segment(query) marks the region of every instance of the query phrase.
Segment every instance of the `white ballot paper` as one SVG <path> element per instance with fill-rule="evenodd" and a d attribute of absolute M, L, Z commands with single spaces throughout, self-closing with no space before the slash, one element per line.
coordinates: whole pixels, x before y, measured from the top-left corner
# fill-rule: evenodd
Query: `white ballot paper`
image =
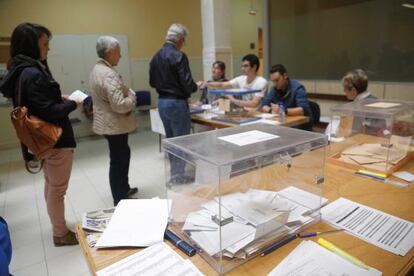
<path fill-rule="evenodd" d="M 395 176 L 404 180 L 408 182 L 414 182 L 414 175 L 407 171 L 399 171 L 394 173 L 393 172 L 393 176 Z"/>
<path fill-rule="evenodd" d="M 383 109 L 388 108 L 399 106 L 400 106 L 400 103 L 384 102 L 377 102 L 373 103 L 364 105 L 367 107 L 381 108 L 385 108 Z"/>
<path fill-rule="evenodd" d="M 252 121 L 248 122 L 239 124 L 242 126 L 247 125 L 258 124 L 262 123 L 265 124 L 276 125 L 280 125 L 281 123 L 279 121 L 267 119 L 261 119 Z"/>
<path fill-rule="evenodd" d="M 414 225 L 413 223 L 360 204 L 344 198 L 340 198 L 335 201 L 322 208 L 322 219 L 335 227 L 344 229 L 350 233 L 372 244 L 395 254 L 403 256 L 411 249 L 414 244 Z"/>
<path fill-rule="evenodd" d="M 82 102 L 89 96 L 83 92 L 79 90 L 75 90 L 68 98 L 70 100 L 72 100 L 78 102 Z"/>
<path fill-rule="evenodd" d="M 312 241 L 302 241 L 283 261 L 268 274 L 270 276 L 304 276 L 302 275 L 311 276 L 320 276 L 324 275 L 329 276 L 345 276 L 349 275 L 362 276 L 378 276 L 383 274 L 381 272 L 373 268 L 368 270 L 355 265 L 347 260 L 339 256 L 320 246 L 316 243 Z"/>
<path fill-rule="evenodd" d="M 279 138 L 279 136 L 260 131 L 254 130 L 241 133 L 226 136 L 218 137 L 218 139 L 240 146 L 244 146 L 252 144 L 269 140 Z"/>
<path fill-rule="evenodd" d="M 260 249 L 270 239 L 280 237 L 288 232 L 290 227 L 297 225 L 303 225 L 315 220 L 315 214 L 327 200 L 318 195 L 295 187 L 290 186 L 278 191 L 274 191 L 254 189 L 250 189 L 244 193 L 239 192 L 216 197 L 212 200 L 201 204 L 201 209 L 188 214 L 182 230 L 187 232 L 193 241 L 199 245 L 201 249 L 211 256 L 215 255 L 221 252 L 228 257 L 244 258 Z M 232 221 L 220 226 L 211 217 L 221 217 L 222 221 L 232 217 Z"/>
<path fill-rule="evenodd" d="M 264 113 L 259 114 L 255 115 L 255 117 L 259 117 L 265 119 L 273 118 L 274 117 L 278 116 L 278 114 Z"/>
<path fill-rule="evenodd" d="M 147 275 L 156 275 L 199 276 L 203 275 L 191 262 L 189 259 L 185 260 L 168 246 L 162 242 L 147 248 L 109 266 L 97 272 L 97 276 L 124 276 Z"/>
<path fill-rule="evenodd" d="M 111 219 L 107 227 L 98 241 L 96 245 L 97 248 L 114 247 L 143 247 L 150 246 L 156 243 L 163 241 L 164 234 L 168 221 L 168 205 L 171 201 L 156 198 L 154 199 L 133 199 L 123 200 L 119 202 Z"/>

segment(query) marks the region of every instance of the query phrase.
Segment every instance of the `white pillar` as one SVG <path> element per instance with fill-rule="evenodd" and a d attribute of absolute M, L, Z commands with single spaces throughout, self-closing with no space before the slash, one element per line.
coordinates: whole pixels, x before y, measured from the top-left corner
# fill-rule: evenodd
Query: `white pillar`
<path fill-rule="evenodd" d="M 262 0 L 263 13 L 263 76 L 267 79 L 269 79 L 270 59 L 270 46 L 269 42 L 270 32 L 270 21 L 269 0 Z"/>
<path fill-rule="evenodd" d="M 205 82 L 211 78 L 211 67 L 215 60 L 223 61 L 226 65 L 226 76 L 228 79 L 233 76 L 232 54 L 230 32 L 230 5 L 229 0 L 201 0 L 202 29 L 203 35 L 203 74 Z"/>

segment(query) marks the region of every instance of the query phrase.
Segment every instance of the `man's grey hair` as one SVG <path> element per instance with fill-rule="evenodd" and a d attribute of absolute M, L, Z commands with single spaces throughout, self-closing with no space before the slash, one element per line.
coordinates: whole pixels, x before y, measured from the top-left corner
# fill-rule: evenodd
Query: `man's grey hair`
<path fill-rule="evenodd" d="M 98 57 L 103 58 L 105 58 L 106 54 L 109 50 L 115 48 L 118 44 L 119 46 L 119 42 L 116 38 L 109 36 L 102 36 L 98 38 L 96 46 L 96 49 Z"/>
<path fill-rule="evenodd" d="M 176 43 L 181 39 L 186 37 L 189 33 L 188 29 L 183 25 L 178 23 L 174 23 L 169 27 L 165 40 L 168 41 Z"/>

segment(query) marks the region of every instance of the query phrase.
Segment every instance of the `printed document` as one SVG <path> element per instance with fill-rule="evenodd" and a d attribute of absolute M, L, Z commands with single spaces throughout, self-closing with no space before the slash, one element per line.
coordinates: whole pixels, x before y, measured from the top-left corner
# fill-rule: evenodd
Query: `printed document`
<path fill-rule="evenodd" d="M 411 249 L 414 244 L 414 225 L 413 223 L 360 204 L 344 198 L 340 198 L 335 201 L 322 208 L 322 219 L 335 227 L 344 229 L 350 233 L 372 244 L 395 254 L 403 256 Z"/>
<path fill-rule="evenodd" d="M 156 275 L 199 276 L 203 275 L 191 262 L 189 259 L 185 260 L 167 245 L 162 242 L 147 248 L 109 266 L 97 272 L 97 276 L 121 276 L 144 275 Z"/>
<path fill-rule="evenodd" d="M 320 246 L 316 243 L 312 241 L 302 241 L 283 261 L 268 274 L 268 276 L 304 276 L 302 275 L 311 276 L 322 276 L 320 275 L 339 276 L 353 275 L 364 276 L 379 276 L 383 273 L 373 268 L 367 270 L 358 266 Z"/>

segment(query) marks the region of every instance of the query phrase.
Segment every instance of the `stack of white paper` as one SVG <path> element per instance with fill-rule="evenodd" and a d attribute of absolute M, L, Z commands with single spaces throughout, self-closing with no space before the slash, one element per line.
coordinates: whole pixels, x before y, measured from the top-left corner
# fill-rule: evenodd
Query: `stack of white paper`
<path fill-rule="evenodd" d="M 414 246 L 414 223 L 402 219 L 349 200 L 344 198 L 340 198 L 329 204 L 322 209 L 322 219 L 333 226 L 339 228 L 344 229 L 350 233 L 368 242 L 395 254 L 403 256 Z"/>
<path fill-rule="evenodd" d="M 327 199 L 300 189 L 291 186 L 277 192 L 264 190 L 251 189 L 244 193 L 236 193 L 224 195 L 206 203 L 202 204 L 201 209 L 197 211 L 189 213 L 182 229 L 190 235 L 192 240 L 211 256 L 221 252 L 229 257 L 242 256 L 244 257 L 258 250 L 259 246 L 288 232 L 296 225 L 303 225 L 314 220 L 314 216 L 313 212 L 327 202 Z M 212 218 L 214 216 L 221 216 L 222 220 L 233 217 L 233 221 L 220 227 Z"/>
<path fill-rule="evenodd" d="M 304 276 L 302 275 L 311 276 L 319 276 L 323 275 L 336 276 L 352 275 L 365 276 L 378 276 L 382 274 L 381 272 L 373 268 L 368 270 L 355 265 L 349 261 L 331 252 L 312 241 L 302 241 L 279 265 L 268 274 L 270 276 Z"/>
<path fill-rule="evenodd" d="M 159 242 L 163 241 L 164 234 L 168 221 L 168 205 L 170 201 L 163 199 L 154 198 L 156 199 L 137 199 L 123 200 L 119 202 L 113 215 L 107 227 L 96 245 L 97 248 L 112 247 L 143 247 L 152 245 Z"/>
<path fill-rule="evenodd" d="M 121 276 L 144 275 L 156 275 L 199 276 L 203 275 L 191 262 L 189 259 L 185 260 L 164 243 L 158 243 L 130 256 L 103 269 L 97 272 L 97 276 Z"/>

